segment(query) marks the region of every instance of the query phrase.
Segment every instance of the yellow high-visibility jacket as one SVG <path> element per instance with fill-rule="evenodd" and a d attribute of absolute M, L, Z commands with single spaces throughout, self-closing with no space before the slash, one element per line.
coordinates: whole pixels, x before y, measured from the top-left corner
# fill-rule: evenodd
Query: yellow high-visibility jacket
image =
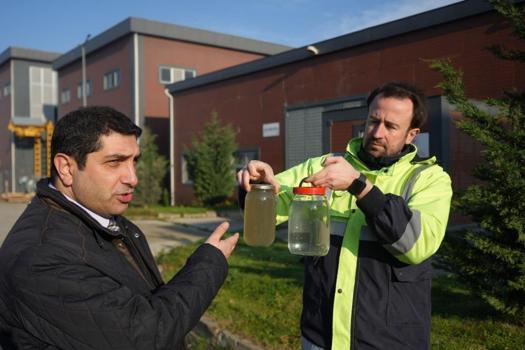
<path fill-rule="evenodd" d="M 388 349 L 426 349 L 430 347 L 430 301 L 431 273 L 430 258 L 438 249 L 443 239 L 448 219 L 452 194 L 450 177 L 436 162 L 436 158 L 419 159 L 414 145 L 392 165 L 376 170 L 369 169 L 357 156 L 363 139 L 350 140 L 344 157 L 353 167 L 365 175 L 374 185 L 373 189 L 359 201 L 347 191 L 334 191 L 330 199 L 331 231 L 331 244 L 329 254 L 323 257 L 305 257 L 305 277 L 301 323 L 302 335 L 320 347 L 334 350 L 367 348 Z M 281 188 L 278 195 L 277 222 L 282 223 L 288 219 L 288 211 L 293 197 L 292 188 L 298 186 L 301 179 L 321 170 L 325 156 L 310 159 L 277 175 Z"/>

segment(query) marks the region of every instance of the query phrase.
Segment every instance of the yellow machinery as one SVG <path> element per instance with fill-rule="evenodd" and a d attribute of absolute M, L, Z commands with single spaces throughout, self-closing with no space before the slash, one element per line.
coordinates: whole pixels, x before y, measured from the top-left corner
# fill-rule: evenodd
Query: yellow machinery
<path fill-rule="evenodd" d="M 51 139 L 54 128 L 53 122 L 49 121 L 45 124 L 40 126 L 30 125 L 16 125 L 10 122 L 7 128 L 18 137 L 34 137 L 34 174 L 37 179 L 42 177 L 42 161 L 41 157 L 42 151 L 42 134 L 46 134 L 46 160 L 47 176 L 50 177 L 51 165 Z"/>

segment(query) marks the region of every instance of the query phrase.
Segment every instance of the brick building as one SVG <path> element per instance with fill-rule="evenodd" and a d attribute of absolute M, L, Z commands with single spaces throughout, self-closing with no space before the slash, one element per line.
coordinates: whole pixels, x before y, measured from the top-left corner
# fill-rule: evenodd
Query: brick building
<path fill-rule="evenodd" d="M 160 152 L 169 157 L 169 95 L 165 91 L 165 85 L 268 56 L 290 49 L 286 46 L 235 36 L 137 18 L 128 18 L 121 22 L 63 54 L 16 48 L 7 48 L 0 56 L 0 192 L 22 192 L 27 190 L 26 180 L 35 181 L 48 174 L 49 166 L 46 135 L 51 132 L 56 119 L 85 104 L 90 105 L 109 105 L 126 114 L 139 125 L 150 127 L 157 136 Z"/>
<path fill-rule="evenodd" d="M 183 80 L 285 51 L 290 47 L 250 39 L 143 19 L 130 17 L 61 56 L 54 61 L 53 67 L 58 73 L 59 96 L 58 117 L 62 116 L 83 105 L 82 82 L 82 48 L 84 48 L 87 105 L 110 105 L 132 118 L 137 125 L 150 127 L 158 136 L 159 149 L 167 156 L 169 152 L 169 100 L 165 92 L 165 84 Z"/>
<path fill-rule="evenodd" d="M 468 0 L 310 45 L 170 85 L 169 90 L 173 97 L 175 179 L 174 177 L 176 203 L 192 203 L 193 189 L 185 171 L 183 151 L 213 112 L 236 129 L 239 148 L 237 155 L 239 167 L 249 159 L 259 159 L 271 164 L 277 173 L 307 158 L 327 153 L 343 151 L 349 138 L 361 133 L 367 114 L 365 100 L 368 92 L 377 85 L 393 80 L 410 82 L 422 88 L 429 97 L 430 117 L 417 141 L 422 155 L 434 154 L 451 175 L 456 189 L 472 183 L 471 169 L 479 159 L 479 145 L 456 129 L 453 122 L 457 115 L 436 86 L 441 79 L 440 75 L 430 69 L 428 60 L 447 57 L 463 71 L 467 94 L 476 99 L 501 96 L 505 88 L 525 86 L 525 66 L 497 59 L 485 48 L 495 43 L 512 47 L 524 46 L 512 34 L 512 28 L 485 0 Z"/>

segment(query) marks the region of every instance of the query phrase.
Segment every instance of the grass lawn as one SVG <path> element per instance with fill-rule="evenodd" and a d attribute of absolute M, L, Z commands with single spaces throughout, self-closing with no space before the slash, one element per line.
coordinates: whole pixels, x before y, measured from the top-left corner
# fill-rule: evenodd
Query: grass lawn
<path fill-rule="evenodd" d="M 169 206 L 156 205 L 152 206 L 142 207 L 137 207 L 131 206 L 125 211 L 124 215 L 132 217 L 135 216 L 148 217 L 157 218 L 159 213 L 162 214 L 198 214 L 207 213 L 208 209 L 201 207 L 174 206 Z"/>
<path fill-rule="evenodd" d="M 241 240 L 230 260 L 230 271 L 226 281 L 207 313 L 226 329 L 268 349 L 300 350 L 299 325 L 303 271 L 299 256 L 289 254 L 285 241 L 278 241 L 268 248 L 247 247 Z M 454 278 L 445 276 L 434 279 L 433 285 L 432 350 L 445 350 L 525 349 L 525 332 L 522 327 L 507 323 L 496 316 L 488 306 L 459 284 Z M 163 268 L 164 278 L 168 279 L 175 274 L 199 243 L 177 248 L 158 257 L 158 262 Z"/>
<path fill-rule="evenodd" d="M 523 327 L 505 322 L 482 300 L 475 296 L 452 277 L 442 277 L 433 279 L 432 298 L 433 304 L 432 327 L 432 350 L 497 350 L 504 349 L 512 350 L 525 349 L 525 331 Z"/>

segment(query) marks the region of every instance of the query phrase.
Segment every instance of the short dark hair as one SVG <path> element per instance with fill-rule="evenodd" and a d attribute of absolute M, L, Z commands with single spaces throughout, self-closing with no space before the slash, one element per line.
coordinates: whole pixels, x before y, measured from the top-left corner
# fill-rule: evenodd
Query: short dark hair
<path fill-rule="evenodd" d="M 51 144 L 51 160 L 59 153 L 63 153 L 74 158 L 81 170 L 85 167 L 87 155 L 100 149 L 101 146 L 100 137 L 115 132 L 124 135 L 133 135 L 138 138 L 142 132 L 141 128 L 137 126 L 124 114 L 110 107 L 104 106 L 89 106 L 72 111 L 59 120 L 56 124 L 53 134 Z M 52 170 L 52 176 L 53 182 L 57 177 L 58 173 L 53 163 Z"/>
<path fill-rule="evenodd" d="M 384 97 L 405 98 L 411 99 L 413 105 L 413 113 L 410 128 L 421 128 L 425 123 L 428 116 L 428 107 L 426 97 L 420 89 L 410 84 L 402 82 L 391 82 L 378 87 L 371 92 L 367 99 L 367 104 L 369 109 L 374 99 L 380 94 Z"/>

